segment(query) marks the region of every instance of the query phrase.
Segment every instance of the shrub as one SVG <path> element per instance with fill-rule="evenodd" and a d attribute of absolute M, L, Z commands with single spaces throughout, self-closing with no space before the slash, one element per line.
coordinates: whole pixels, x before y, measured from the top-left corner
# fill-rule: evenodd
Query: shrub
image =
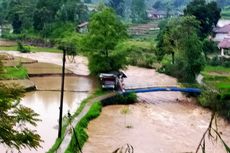
<path fill-rule="evenodd" d="M 131 40 L 118 44 L 119 45 L 115 48 L 118 50 L 122 50 L 121 51 L 126 53 L 127 55 L 127 63 L 131 65 L 144 67 L 149 68 L 153 68 L 154 63 L 158 62 L 157 61 L 157 59 L 155 55 L 155 47 L 149 42 L 133 41 L 135 40 L 129 41 Z"/>
<path fill-rule="evenodd" d="M 103 102 L 101 102 L 103 106 L 112 105 L 116 105 L 123 104 L 127 105 L 128 104 L 132 104 L 136 102 L 137 100 L 137 95 L 134 93 L 127 93 L 123 94 L 120 94 L 110 98 L 103 100 L 101 101 Z"/>
<path fill-rule="evenodd" d="M 230 60 L 226 58 L 222 57 L 214 56 L 213 58 L 209 60 L 209 64 L 212 66 L 219 66 L 230 67 Z"/>
<path fill-rule="evenodd" d="M 227 60 L 223 62 L 223 66 L 226 67 L 230 67 L 230 61 L 227 61 Z"/>
<path fill-rule="evenodd" d="M 19 34 L 9 33 L 5 33 L 2 35 L 2 39 L 3 38 L 10 40 L 21 40 L 25 39 L 25 34 Z"/>
<path fill-rule="evenodd" d="M 17 42 L 17 50 L 21 52 L 22 53 L 29 53 L 30 51 L 30 47 L 28 46 L 24 46 L 21 42 Z"/>
<path fill-rule="evenodd" d="M 218 113 L 223 116 L 227 119 L 230 120 L 230 105 L 229 101 L 230 97 L 229 90 L 225 91 L 217 92 L 213 92 L 212 89 L 203 89 L 203 91 L 200 97 L 199 98 L 199 103 L 203 106 L 209 108 L 213 111 Z"/>
<path fill-rule="evenodd" d="M 207 39 L 206 38 L 203 42 L 203 50 L 205 54 L 206 58 L 208 54 L 218 52 L 219 49 L 218 48 L 217 43 L 211 40 Z"/>

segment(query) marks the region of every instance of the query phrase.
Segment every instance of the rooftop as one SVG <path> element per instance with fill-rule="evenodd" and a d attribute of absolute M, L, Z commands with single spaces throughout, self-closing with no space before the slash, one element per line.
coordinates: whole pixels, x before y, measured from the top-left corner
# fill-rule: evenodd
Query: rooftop
<path fill-rule="evenodd" d="M 219 28 L 215 28 L 214 31 L 217 33 L 230 33 L 230 24 L 228 24 L 224 26 Z"/>
<path fill-rule="evenodd" d="M 228 38 L 226 38 L 218 44 L 218 47 L 221 48 L 230 48 L 230 39 Z"/>
<path fill-rule="evenodd" d="M 78 25 L 79 29 L 80 28 L 84 27 L 88 25 L 88 22 L 84 22 Z"/>

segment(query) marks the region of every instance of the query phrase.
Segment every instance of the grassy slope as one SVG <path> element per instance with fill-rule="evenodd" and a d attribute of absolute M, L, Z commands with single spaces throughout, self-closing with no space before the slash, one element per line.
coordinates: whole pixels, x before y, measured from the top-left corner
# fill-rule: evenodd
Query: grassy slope
<path fill-rule="evenodd" d="M 24 79 L 28 77 L 27 70 L 23 67 L 5 67 L 4 69 L 4 73 L 2 74 L 0 74 L 0 79 Z"/>
<path fill-rule="evenodd" d="M 225 67 L 221 66 L 206 66 L 204 70 L 206 72 L 215 72 L 220 73 L 225 72 L 230 73 L 230 68 Z"/>
<path fill-rule="evenodd" d="M 230 90 L 230 68 L 228 68 L 220 66 L 206 66 L 203 72 L 202 73 L 204 76 L 204 80 L 206 83 L 219 90 Z"/>

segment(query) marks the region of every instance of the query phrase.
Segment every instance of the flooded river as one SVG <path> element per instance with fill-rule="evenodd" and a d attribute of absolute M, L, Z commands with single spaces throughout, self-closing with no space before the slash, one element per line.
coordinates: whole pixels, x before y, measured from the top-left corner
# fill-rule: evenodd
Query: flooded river
<path fill-rule="evenodd" d="M 58 134 L 58 119 L 59 115 L 60 95 L 60 91 L 45 91 L 47 90 L 61 89 L 60 88 L 61 77 L 35 77 L 30 79 L 36 84 L 37 88 L 44 91 L 38 91 L 26 93 L 25 97 L 22 99 L 21 104 L 22 104 L 33 109 L 36 113 L 40 114 L 39 118 L 43 121 L 38 122 L 38 126 L 35 128 L 38 132 L 44 141 L 41 145 L 44 148 L 39 148 L 37 151 L 33 150 L 22 150 L 22 153 L 45 153 L 53 144 Z M 64 97 L 64 106 L 63 115 L 67 114 L 68 110 L 73 112 L 78 108 L 81 101 L 86 98 L 89 94 L 94 88 L 94 84 L 92 79 L 85 77 L 66 77 L 65 82 L 66 82 L 65 87 L 66 91 Z M 0 147 L 0 153 L 4 153 L 5 151 L 4 147 Z M 73 92 L 73 90 L 83 91 L 85 92 Z"/>
<path fill-rule="evenodd" d="M 138 94 L 139 98 L 139 102 L 135 105 L 123 106 L 109 106 L 104 108 L 100 117 L 90 122 L 88 129 L 89 138 L 83 149 L 83 153 L 111 153 L 116 149 L 128 143 L 134 147 L 134 153 L 194 153 L 205 130 L 208 127 L 211 115 L 210 111 L 197 106 L 194 99 L 187 98 L 183 94 L 175 92 L 156 92 L 154 93 L 150 93 Z M 154 85 L 177 85 L 176 79 L 170 77 L 163 74 L 158 73 L 153 70 L 134 67 L 129 67 L 126 73 L 128 77 L 125 83 L 130 84 L 134 83 L 128 78 L 135 78 L 135 83 L 142 84 L 148 83 Z M 219 123 L 219 130 L 223 133 L 223 137 L 227 144 L 230 144 L 230 125 L 221 119 Z M 210 142 L 207 141 L 207 153 L 225 153 L 223 145 Z"/>
<path fill-rule="evenodd" d="M 83 149 L 83 153 L 112 153 L 115 149 L 128 143 L 134 147 L 134 153 L 188 153 L 195 152 L 197 146 L 201 138 L 209 123 L 211 112 L 196 105 L 194 100 L 186 97 L 183 94 L 174 92 L 156 92 L 152 93 L 138 94 L 139 103 L 128 106 L 110 106 L 103 108 L 101 116 L 91 122 L 87 130 L 89 138 Z M 42 121 L 38 123 L 38 127 L 36 128 L 44 141 L 45 142 L 41 144 L 44 147 L 37 150 L 22 150 L 22 153 L 44 153 L 52 146 L 57 136 L 58 119 L 59 109 L 60 93 L 52 90 L 56 90 L 60 89 L 60 77 L 33 77 L 32 80 L 40 91 L 27 93 L 21 103 L 30 107 L 40 114 Z M 129 66 L 125 73 L 129 77 L 125 79 L 125 85 L 130 86 L 171 86 L 178 85 L 177 80 L 171 77 L 158 73 L 154 70 Z M 66 77 L 66 90 L 64 100 L 64 115 L 69 110 L 74 111 L 79 105 L 81 100 L 88 96 L 89 92 L 95 87 L 92 79 L 85 77 Z M 16 52 L 18 56 L 27 56 L 33 59 L 40 59 L 44 62 L 48 62 L 52 59 L 51 63 L 56 64 L 61 64 L 61 58 L 60 54 L 35 53 L 33 54 L 20 54 Z M 221 119 L 219 123 L 219 128 L 225 141 L 230 145 L 230 125 Z M 75 69 L 80 75 L 87 75 L 88 71 L 85 59 L 83 58 L 77 65 L 81 71 L 76 70 L 76 64 L 67 64 L 71 69 Z M 224 153 L 223 146 L 219 144 L 208 142 L 207 153 Z M 0 152 L 4 153 L 5 149 L 0 146 Z"/>

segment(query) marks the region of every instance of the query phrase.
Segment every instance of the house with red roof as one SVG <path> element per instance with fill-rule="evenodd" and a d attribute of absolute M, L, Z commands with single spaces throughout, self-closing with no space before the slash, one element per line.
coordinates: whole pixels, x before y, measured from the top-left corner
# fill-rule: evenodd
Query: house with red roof
<path fill-rule="evenodd" d="M 228 22 L 228 24 L 221 26 L 223 27 L 218 27 L 214 28 L 215 37 L 216 38 L 212 39 L 218 43 L 218 48 L 219 48 L 221 52 L 220 51 L 220 56 L 228 58 L 230 58 L 230 25 Z"/>
<path fill-rule="evenodd" d="M 226 24 L 228 25 L 224 25 L 223 27 L 218 27 L 214 29 L 215 36 L 214 41 L 219 42 L 223 41 L 225 38 L 230 38 L 230 24 Z"/>
<path fill-rule="evenodd" d="M 221 54 L 220 55 L 227 58 L 230 58 L 230 38 L 224 38 L 224 41 L 223 39 L 220 43 L 219 41 L 218 47 L 221 51 Z"/>

